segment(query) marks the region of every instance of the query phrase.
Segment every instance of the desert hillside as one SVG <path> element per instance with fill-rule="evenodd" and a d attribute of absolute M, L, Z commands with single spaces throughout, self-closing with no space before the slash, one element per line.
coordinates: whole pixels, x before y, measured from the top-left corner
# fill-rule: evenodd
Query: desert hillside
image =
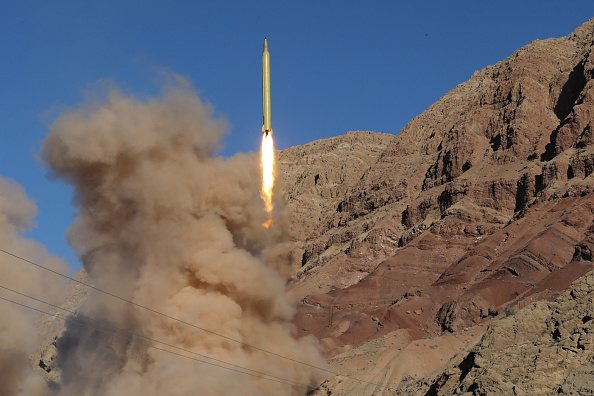
<path fill-rule="evenodd" d="M 594 64 L 591 60 L 594 42 L 594 21 L 587 22 L 569 36 L 533 42 L 497 64 L 475 72 L 469 80 L 450 91 L 395 136 L 360 131 L 279 152 L 283 178 L 287 179 L 286 199 L 293 215 L 295 254 L 302 264 L 288 289 L 300 304 L 296 320 L 300 334 L 314 334 L 320 339 L 338 372 L 348 371 L 396 386 L 401 379 L 425 375 L 437 368 L 439 361 L 419 364 L 424 369 L 402 368 L 403 352 L 411 342 L 447 335 L 454 337 L 483 332 L 487 324 L 537 300 L 552 301 L 575 280 L 594 268 L 591 254 L 594 229 L 594 136 L 591 129 L 594 118 Z M 337 377 L 334 389 L 347 392 L 352 387 L 369 392 L 383 390 Z M 378 361 L 377 342 L 387 342 L 385 337 L 399 340 L 395 349 Z M 451 358 L 456 351 L 442 353 L 436 345 L 426 347 L 425 361 Z M 376 339 L 375 352 L 361 352 L 362 345 Z M 459 351 L 471 346 L 467 343 L 459 343 Z"/>

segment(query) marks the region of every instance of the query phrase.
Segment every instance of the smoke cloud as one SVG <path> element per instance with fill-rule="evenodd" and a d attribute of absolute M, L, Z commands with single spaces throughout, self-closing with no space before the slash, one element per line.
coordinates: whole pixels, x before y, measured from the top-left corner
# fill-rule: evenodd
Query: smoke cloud
<path fill-rule="evenodd" d="M 142 305 L 233 339 L 315 366 L 324 366 L 315 338 L 294 339 L 296 332 L 291 322 L 296 308 L 285 294 L 285 255 L 276 243 L 283 238 L 282 223 L 267 231 L 261 224 L 267 219 L 259 193 L 261 174 L 257 154 L 238 154 L 225 160 L 214 155 L 228 126 L 224 119 L 214 117 L 212 107 L 202 102 L 194 91 L 182 85 L 164 90 L 162 97 L 143 101 L 125 95 L 113 88 L 102 103 L 92 103 L 66 113 L 57 119 L 43 145 L 42 156 L 56 176 L 73 184 L 78 215 L 67 236 L 94 283 L 99 287 Z M 182 358 L 103 332 L 77 325 L 72 318 L 58 344 L 57 363 L 62 372 L 60 395 L 251 395 L 304 395 L 308 389 L 265 380 Z M 284 359 L 163 317 L 102 294 L 93 294 L 83 314 L 163 342 L 312 387 L 321 381 L 323 373 L 308 366 Z"/>
<path fill-rule="evenodd" d="M 0 299 L 0 371 L 2 375 L 0 381 L 0 395 L 38 396 L 45 395 L 49 392 L 41 370 L 34 370 L 29 356 L 39 350 L 40 340 L 34 325 L 34 317 L 23 308 Z M 68 272 L 67 265 L 57 258 L 49 254 L 45 248 L 33 241 L 22 236 L 30 227 L 37 212 L 36 204 L 27 197 L 22 187 L 10 180 L 0 177 L 0 247 L 4 250 L 29 259 L 56 271 Z M 0 253 L 0 286 L 8 288 L 56 304 L 62 302 L 63 283 L 56 277 L 4 253 Z M 36 306 L 35 302 L 1 288 L 0 296 L 29 306 Z"/>

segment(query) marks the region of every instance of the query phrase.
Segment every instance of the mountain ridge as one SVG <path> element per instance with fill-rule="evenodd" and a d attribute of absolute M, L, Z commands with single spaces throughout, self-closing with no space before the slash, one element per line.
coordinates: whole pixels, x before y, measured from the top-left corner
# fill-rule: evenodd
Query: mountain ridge
<path fill-rule="evenodd" d="M 537 300 L 552 301 L 575 280 L 593 268 L 591 260 L 575 260 L 577 250 L 591 251 L 594 189 L 594 141 L 591 131 L 592 116 L 594 20 L 589 20 L 567 37 L 533 41 L 502 61 L 474 73 L 470 80 L 457 86 L 413 120 L 388 142 L 379 157 L 346 190 L 340 200 L 337 196 L 306 239 L 298 242 L 302 267 L 289 285 L 289 292 L 299 301 L 296 321 L 300 334 L 315 334 L 321 341 L 327 357 L 342 356 L 341 361 L 348 361 L 349 351 L 398 331 L 411 341 L 472 331 L 502 317 L 505 312 Z M 345 391 L 350 388 L 337 385 L 326 390 Z M 292 164 L 288 159 L 282 159 L 286 167 Z"/>

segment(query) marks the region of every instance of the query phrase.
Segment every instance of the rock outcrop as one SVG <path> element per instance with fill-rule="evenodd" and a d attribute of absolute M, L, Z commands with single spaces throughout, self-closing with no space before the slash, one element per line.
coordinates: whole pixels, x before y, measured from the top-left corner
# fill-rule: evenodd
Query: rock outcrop
<path fill-rule="evenodd" d="M 594 296 L 594 272 L 590 272 L 577 281 L 553 302 L 535 302 L 513 314 L 492 324 L 480 342 L 468 354 L 459 356 L 451 364 L 416 383 L 404 387 L 396 394 L 407 395 L 485 395 L 489 394 L 522 395 L 591 394 L 594 382 L 594 374 L 592 363 L 594 356 L 594 322 L 593 318 Z"/>
<path fill-rule="evenodd" d="M 66 287 L 67 300 L 59 307 L 42 307 L 47 314 L 36 312 L 32 314 L 35 319 L 35 323 L 38 330 L 42 347 L 38 354 L 31 357 L 35 369 L 40 369 L 46 372 L 46 378 L 50 381 L 54 381 L 59 382 L 61 378 L 60 368 L 56 367 L 55 360 L 57 352 L 56 344 L 58 339 L 66 328 L 65 319 L 74 313 L 84 309 L 88 296 L 94 291 L 84 284 L 92 285 L 92 281 L 83 269 L 73 275 L 73 280 L 69 281 Z"/>

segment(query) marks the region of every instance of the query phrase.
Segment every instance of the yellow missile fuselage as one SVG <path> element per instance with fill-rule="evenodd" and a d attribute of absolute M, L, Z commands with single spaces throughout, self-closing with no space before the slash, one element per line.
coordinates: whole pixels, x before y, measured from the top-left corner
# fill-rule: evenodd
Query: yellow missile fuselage
<path fill-rule="evenodd" d="M 262 57 L 262 87 L 263 109 L 263 120 L 262 133 L 267 135 L 272 133 L 271 122 L 271 111 L 270 88 L 270 56 L 268 50 L 267 41 L 265 37 L 264 43 L 264 47 Z"/>

